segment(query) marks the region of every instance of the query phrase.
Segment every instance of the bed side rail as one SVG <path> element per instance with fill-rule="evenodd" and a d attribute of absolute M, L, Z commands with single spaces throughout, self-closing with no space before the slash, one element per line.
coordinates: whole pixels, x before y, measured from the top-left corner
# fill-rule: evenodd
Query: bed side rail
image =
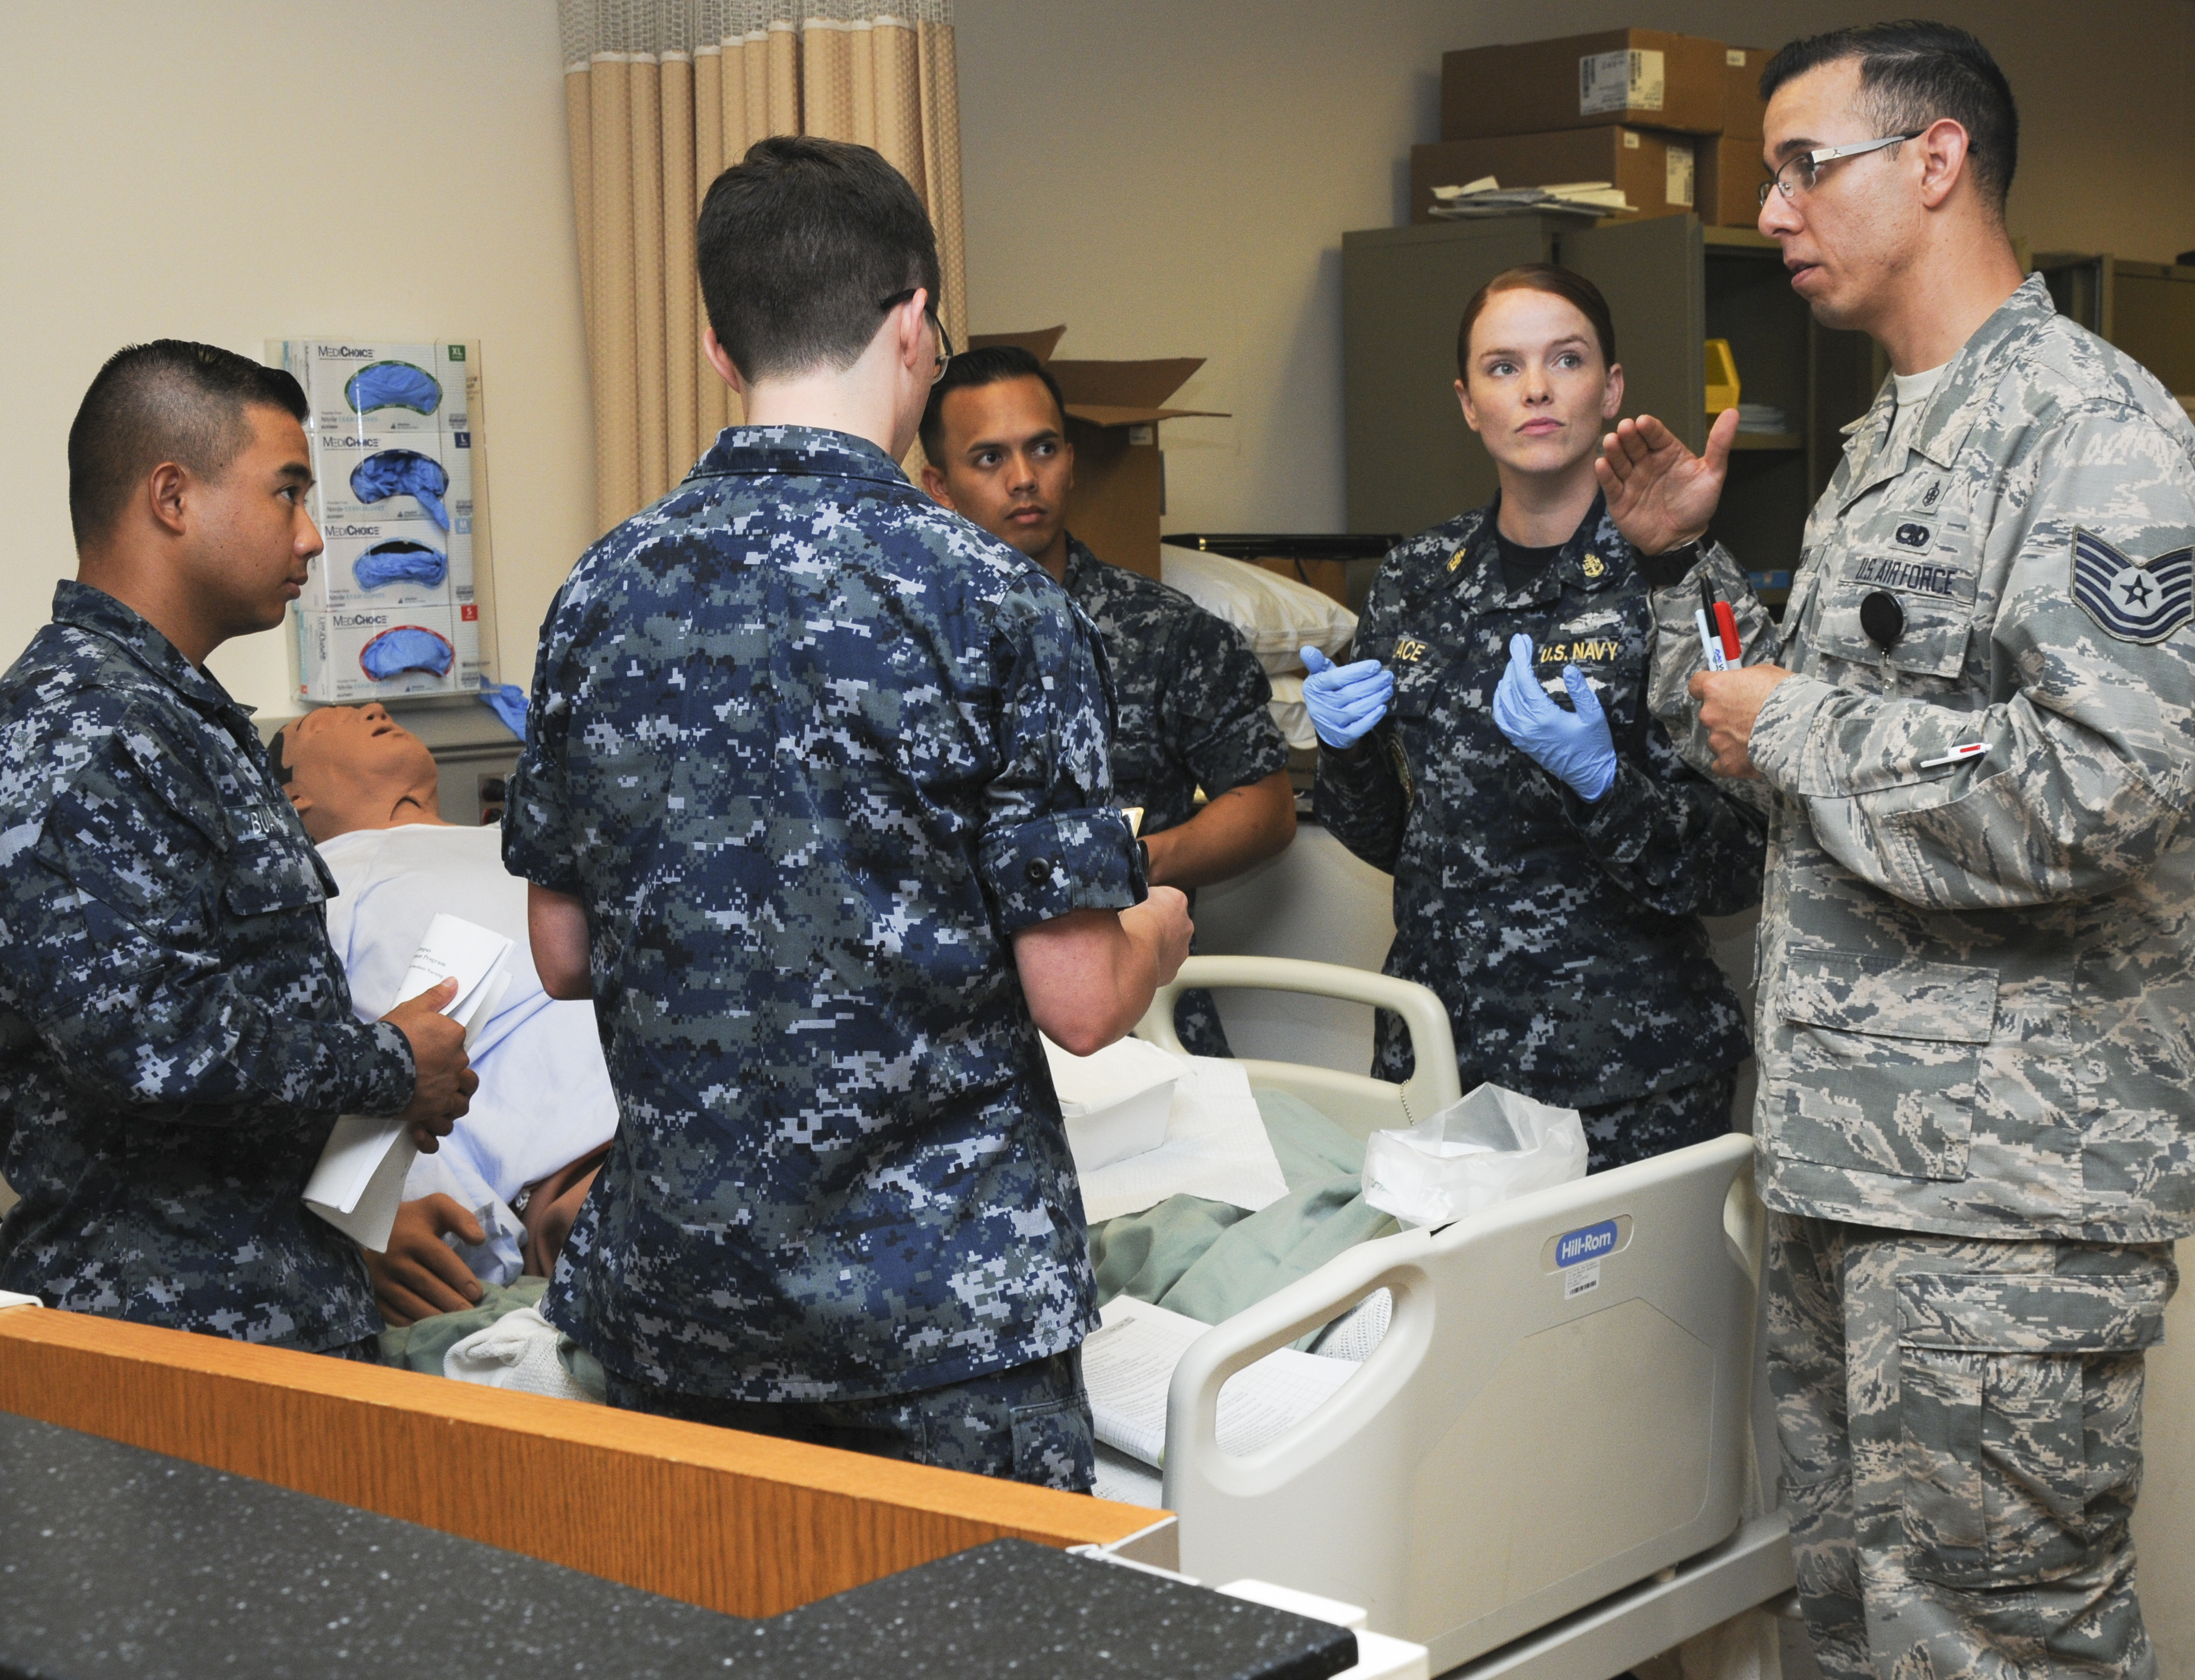
<path fill-rule="evenodd" d="M 1172 982 L 1160 988 L 1134 1033 L 1177 1055 L 1187 1054 L 1172 1025 L 1175 1001 L 1184 990 L 1199 988 L 1290 992 L 1360 1004 L 1391 1011 L 1403 1020 L 1414 1052 L 1416 1067 L 1412 1079 L 1396 1089 L 1405 1125 L 1422 1119 L 1461 1097 L 1455 1043 L 1448 1013 L 1436 993 L 1419 983 L 1343 965 L 1288 958 L 1232 955 L 1204 955 L 1188 958 Z M 1254 1070 L 1252 1083 L 1293 1090 L 1303 1083 L 1299 1078 L 1263 1078 Z M 1334 1074 L 1333 1081 L 1382 1085 L 1363 1076 Z M 1343 1090 L 1344 1085 L 1317 1081 L 1319 1090 Z M 1316 1103 L 1319 1096 L 1307 1087 L 1297 1092 Z"/>

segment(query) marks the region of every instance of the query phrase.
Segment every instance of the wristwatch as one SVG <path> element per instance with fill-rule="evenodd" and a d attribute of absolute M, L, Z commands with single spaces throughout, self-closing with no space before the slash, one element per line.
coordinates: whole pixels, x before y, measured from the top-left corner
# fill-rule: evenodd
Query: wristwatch
<path fill-rule="evenodd" d="M 1696 539 L 1677 545 L 1654 555 L 1639 555 L 1639 572 L 1651 590 L 1675 586 L 1712 549 L 1715 542 L 1711 530 L 1704 530 Z"/>

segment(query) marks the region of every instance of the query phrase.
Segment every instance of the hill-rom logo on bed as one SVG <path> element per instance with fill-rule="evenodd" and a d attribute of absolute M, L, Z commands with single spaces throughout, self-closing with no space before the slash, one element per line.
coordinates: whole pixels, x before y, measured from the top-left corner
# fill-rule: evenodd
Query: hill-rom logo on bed
<path fill-rule="evenodd" d="M 1609 1220 L 1564 1234 L 1556 1242 L 1555 1261 L 1563 1278 L 1564 1299 L 1570 1299 L 1597 1288 L 1600 1282 L 1600 1259 L 1617 1248 L 1620 1233 L 1616 1221 Z"/>

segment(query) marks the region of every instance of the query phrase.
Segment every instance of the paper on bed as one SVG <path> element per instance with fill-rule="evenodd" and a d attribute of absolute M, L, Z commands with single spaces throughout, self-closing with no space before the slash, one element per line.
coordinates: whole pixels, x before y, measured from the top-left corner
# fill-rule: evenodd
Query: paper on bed
<path fill-rule="evenodd" d="M 1168 1388 L 1175 1367 L 1187 1348 L 1213 1326 L 1134 1298 L 1121 1296 L 1101 1309 L 1102 1327 L 1082 1343 L 1083 1372 L 1098 1440 L 1149 1464 L 1163 1464 Z M 1283 1348 L 1257 1361 L 1228 1379 L 1219 1392 L 1216 1435 L 1222 1452 L 1247 1453 L 1273 1441 L 1311 1413 L 1356 1372 L 1357 1365 Z"/>
<path fill-rule="evenodd" d="M 408 1127 L 398 1119 L 351 1116 L 339 1118 L 303 1194 L 308 1209 L 373 1252 L 384 1250 L 400 1202 L 406 1177 L 417 1151 L 410 1142 Z M 513 943 L 509 938 L 452 915 L 437 914 L 429 924 L 396 995 L 410 999 L 453 975 L 459 981 L 457 995 L 440 1011 L 464 1027 L 469 1047 L 510 985 L 505 964 Z"/>
<path fill-rule="evenodd" d="M 1190 1057 L 1174 1091 L 1165 1142 L 1157 1148 L 1116 1161 L 1081 1177 L 1086 1220 L 1092 1224 L 1151 1207 L 1175 1194 L 1191 1194 L 1258 1211 L 1285 1196 L 1288 1187 L 1241 1063 L 1228 1058 Z"/>

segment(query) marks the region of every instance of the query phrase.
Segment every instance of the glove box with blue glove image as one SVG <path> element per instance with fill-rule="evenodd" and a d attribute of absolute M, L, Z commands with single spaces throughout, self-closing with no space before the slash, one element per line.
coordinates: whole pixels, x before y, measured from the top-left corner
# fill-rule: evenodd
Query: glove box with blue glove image
<path fill-rule="evenodd" d="M 348 435 L 401 438 L 470 430 L 466 392 L 469 349 L 465 344 L 343 340 L 295 340 L 280 342 L 278 360 L 303 386 L 310 408 L 308 430 L 331 441 Z"/>
<path fill-rule="evenodd" d="M 319 611 L 418 606 L 460 606 L 475 601 L 472 532 L 444 533 L 413 520 L 328 525 L 323 528 L 326 551 L 312 563 L 310 578 L 299 605 L 303 611 Z"/>
<path fill-rule="evenodd" d="M 423 527 L 444 536 L 470 533 L 473 509 L 471 434 L 349 437 L 338 443 L 317 436 L 314 438 L 314 513 L 323 528 L 334 525 L 376 524 Z"/>
<path fill-rule="evenodd" d="M 366 608 L 297 614 L 300 699 L 316 702 L 354 703 L 477 692 L 482 679 L 477 606 Z"/>

